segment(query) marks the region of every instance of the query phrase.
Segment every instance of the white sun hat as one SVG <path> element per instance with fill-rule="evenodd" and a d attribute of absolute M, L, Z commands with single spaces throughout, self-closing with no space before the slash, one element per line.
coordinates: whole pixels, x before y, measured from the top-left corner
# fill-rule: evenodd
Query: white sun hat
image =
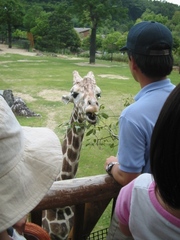
<path fill-rule="evenodd" d="M 12 226 L 28 213 L 41 201 L 55 180 L 61 169 L 62 165 L 62 152 L 59 140 L 55 133 L 50 129 L 42 127 L 37 128 L 33 127 L 21 127 L 13 113 L 3 97 L 0 96 L 0 233 L 11 226 Z"/>

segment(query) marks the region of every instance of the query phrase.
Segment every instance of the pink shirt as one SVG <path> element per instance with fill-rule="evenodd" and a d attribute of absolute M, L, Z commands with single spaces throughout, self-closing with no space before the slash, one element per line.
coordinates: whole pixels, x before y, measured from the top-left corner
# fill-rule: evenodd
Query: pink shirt
<path fill-rule="evenodd" d="M 168 212 L 161 206 L 156 197 L 155 192 L 155 183 L 151 175 L 152 174 L 141 174 L 140 176 L 121 189 L 119 195 L 117 199 L 115 210 L 117 215 L 120 222 L 125 225 L 129 225 L 130 230 L 134 238 L 144 240 L 148 239 L 151 240 L 169 239 L 178 240 L 180 239 L 180 219 L 174 216 Z"/>

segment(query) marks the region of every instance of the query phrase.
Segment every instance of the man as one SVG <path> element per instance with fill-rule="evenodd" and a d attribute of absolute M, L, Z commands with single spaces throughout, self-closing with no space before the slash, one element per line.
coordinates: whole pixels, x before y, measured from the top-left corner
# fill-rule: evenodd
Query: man
<path fill-rule="evenodd" d="M 166 77 L 171 73 L 173 65 L 172 48 L 173 42 L 172 35 L 169 29 L 163 25 L 159 23 L 151 21 L 144 21 L 132 27 L 129 32 L 126 45 L 119 51 L 127 52 L 129 59 L 129 67 L 133 77 L 140 85 L 141 89 L 135 97 L 135 102 L 122 111 L 119 121 L 119 140 L 117 156 L 112 156 L 106 159 L 105 166 L 106 171 L 120 184 L 123 186 L 127 184 L 132 180 L 142 173 L 150 173 L 150 161 L 149 157 L 150 143 L 152 131 L 160 111 L 166 99 L 175 86 L 169 81 L 171 80 Z M 114 213 L 107 238 L 108 240 L 125 239 L 133 239 L 123 236 L 119 229 L 117 218 Z"/>

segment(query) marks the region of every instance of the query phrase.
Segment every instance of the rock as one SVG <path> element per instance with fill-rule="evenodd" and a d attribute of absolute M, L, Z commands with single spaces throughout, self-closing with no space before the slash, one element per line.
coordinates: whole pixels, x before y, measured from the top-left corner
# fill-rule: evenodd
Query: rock
<path fill-rule="evenodd" d="M 41 114 L 37 114 L 32 111 L 28 108 L 23 100 L 19 97 L 17 97 L 16 99 L 15 97 L 14 103 L 11 107 L 12 111 L 17 115 L 19 116 L 32 117 L 39 117 L 40 115 Z"/>
<path fill-rule="evenodd" d="M 14 97 L 13 92 L 12 94 L 12 90 L 0 90 L 0 93 L 4 98 L 8 104 L 11 108 L 15 115 L 19 116 L 32 117 L 40 117 L 40 114 L 37 114 L 29 109 L 26 105 L 26 104 L 23 100 L 22 98 L 18 97 Z"/>
<path fill-rule="evenodd" d="M 12 92 L 12 90 L 4 90 L 3 92 L 3 96 L 6 101 L 11 108 L 14 103 L 14 96 Z"/>

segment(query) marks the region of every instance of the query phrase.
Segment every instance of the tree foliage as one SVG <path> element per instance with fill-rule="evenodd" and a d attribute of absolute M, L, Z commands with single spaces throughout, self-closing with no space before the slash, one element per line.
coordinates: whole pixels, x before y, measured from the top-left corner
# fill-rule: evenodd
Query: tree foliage
<path fill-rule="evenodd" d="M 180 6 L 166 2 L 165 0 L 161 1 L 157 0 L 90 0 L 86 1 L 82 0 L 5 0 L 0 0 L 0 36 L 3 41 L 8 38 L 9 45 L 11 48 L 11 37 L 24 36 L 21 31 L 27 31 L 29 40 L 35 41 L 35 47 L 38 49 L 48 51 L 58 51 L 62 49 L 67 48 L 76 53 L 81 44 L 85 50 L 89 49 L 90 56 L 89 63 L 95 63 L 96 52 L 102 49 L 102 40 L 107 38 L 113 38 L 114 32 L 119 33 L 119 40 L 110 45 L 116 51 L 116 46 L 123 45 L 129 29 L 137 22 L 144 20 L 154 20 L 162 23 L 169 27 L 172 32 L 175 39 L 174 48 L 176 49 L 180 47 L 179 28 L 179 18 Z M 76 27 L 88 27 L 91 29 L 89 38 L 80 41 L 79 37 L 73 28 Z M 105 51 L 112 52 L 112 48 L 109 50 L 106 43 Z"/>
<path fill-rule="evenodd" d="M 12 46 L 12 34 L 13 28 L 15 28 L 19 26 L 21 24 L 23 15 L 23 8 L 21 4 L 20 0 L 1 0 L 0 3 L 0 23 L 1 25 L 5 25 L 7 29 L 8 37 L 9 48 L 13 47 Z"/>
<path fill-rule="evenodd" d="M 119 40 L 121 37 L 121 33 L 119 32 L 114 32 L 109 34 L 108 34 L 104 40 L 103 43 L 103 49 L 109 53 L 117 52 L 119 50 L 120 46 L 118 45 L 119 41 Z"/>
<path fill-rule="evenodd" d="M 80 46 L 80 39 L 73 27 L 72 20 L 71 22 L 71 17 L 66 14 L 66 6 L 64 5 L 58 5 L 53 12 L 49 12 L 41 11 L 39 16 L 35 20 L 35 26 L 29 30 L 33 33 L 35 41 L 35 47 L 36 47 L 41 50 L 47 50 L 53 52 L 57 52 L 61 49 L 69 48 L 73 51 L 77 51 L 77 50 Z"/>
<path fill-rule="evenodd" d="M 165 25 L 167 25 L 168 19 L 168 17 L 167 16 L 163 16 L 163 15 L 159 13 L 160 14 L 155 14 L 154 12 L 149 9 L 145 9 L 147 10 L 141 15 L 140 19 L 136 20 L 139 21 L 151 21 L 151 20 L 159 22 Z"/>
<path fill-rule="evenodd" d="M 101 1 L 103 0 L 91 0 L 87 1 L 81 0 L 72 0 L 73 7 L 73 11 L 79 16 L 80 21 L 84 24 L 88 25 L 91 29 L 90 44 L 90 63 L 95 63 L 96 43 L 96 36 L 97 28 L 102 25 L 105 20 L 109 18 L 114 14 L 114 15 L 118 13 L 119 15 L 123 17 L 124 13 L 124 9 L 122 8 L 121 1 L 107 0 Z"/>
<path fill-rule="evenodd" d="M 25 28 L 28 32 L 30 32 L 32 28 L 36 27 L 36 20 L 40 15 L 42 11 L 43 13 L 43 7 L 36 4 L 35 4 L 30 8 L 28 8 L 25 15 L 23 19 L 23 24 Z"/>

